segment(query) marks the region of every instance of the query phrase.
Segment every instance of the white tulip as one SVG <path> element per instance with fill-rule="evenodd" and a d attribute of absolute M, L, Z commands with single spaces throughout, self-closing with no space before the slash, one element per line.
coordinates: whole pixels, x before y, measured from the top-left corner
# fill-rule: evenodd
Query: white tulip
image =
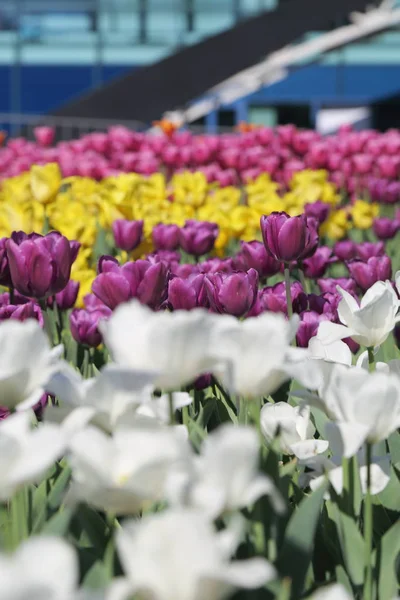
<path fill-rule="evenodd" d="M 57 426 L 45 423 L 33 428 L 31 426 L 33 415 L 29 410 L 12 415 L 0 422 L 0 500 L 10 499 L 17 490 L 26 484 L 39 482 L 45 476 L 46 472 L 63 454 L 66 444 L 66 439 L 62 434 Z"/>
<path fill-rule="evenodd" d="M 319 589 L 311 596 L 309 600 L 353 600 L 353 595 L 347 591 L 345 587 L 342 584 L 336 583 L 324 587 Z"/>
<path fill-rule="evenodd" d="M 276 570 L 263 557 L 231 562 L 230 557 L 239 541 L 233 532 L 226 530 L 216 533 L 211 523 L 203 513 L 186 509 L 168 510 L 168 511 L 145 517 L 139 522 L 129 522 L 124 524 L 117 534 L 117 549 L 126 577 L 115 582 L 108 600 L 126 600 L 134 594 L 154 600 L 221 600 L 234 593 L 237 588 L 258 588 L 276 577 Z"/>
<path fill-rule="evenodd" d="M 59 357 L 62 351 L 62 345 L 51 350 L 48 339 L 36 319 L 23 322 L 11 319 L 0 323 L 0 406 L 18 410 L 32 407 L 37 403 L 44 392 L 51 375 L 58 369 L 60 364 Z"/>
<path fill-rule="evenodd" d="M 264 495 L 268 495 L 275 509 L 279 512 L 285 511 L 285 505 L 281 496 L 271 479 L 259 471 L 259 458 L 260 446 L 256 431 L 249 427 L 237 426 L 226 424 L 221 426 L 207 437 L 201 447 L 200 454 L 192 464 L 192 470 L 182 474 L 178 472 L 169 481 L 169 497 L 171 501 L 184 504 L 201 509 L 212 518 L 216 517 L 227 511 L 237 510 L 253 504 L 259 498 Z"/>
<path fill-rule="evenodd" d="M 318 330 L 318 337 L 325 345 L 347 337 L 351 337 L 356 342 L 365 347 L 375 347 L 381 345 L 386 339 L 398 321 L 399 300 L 390 282 L 377 281 L 365 294 L 359 305 L 356 299 L 347 292 L 338 286 L 338 290 L 342 297 L 338 307 L 338 314 L 342 325 L 324 321 L 320 323 Z"/>
<path fill-rule="evenodd" d="M 72 433 L 90 423 L 108 432 L 112 432 L 117 426 L 135 412 L 139 404 L 150 401 L 155 373 L 136 371 L 110 364 L 104 367 L 97 377 L 85 381 L 76 370 L 68 366 L 52 377 L 47 387 L 48 391 L 62 401 L 62 407 L 50 407 L 46 410 L 45 417 L 47 421 L 62 423 L 65 428 Z"/>
<path fill-rule="evenodd" d="M 260 421 L 261 431 L 266 441 L 270 444 L 278 434 L 281 452 L 288 455 L 294 455 L 303 458 L 309 454 L 314 455 L 324 452 L 328 446 L 328 442 L 321 440 L 314 440 L 315 429 L 310 419 L 310 411 L 309 407 L 294 407 L 285 402 L 280 402 L 276 403 L 266 403 L 263 407 L 260 414 Z"/>
<path fill-rule="evenodd" d="M 169 395 L 165 394 L 159 397 L 152 397 L 148 398 L 137 407 L 136 414 L 141 415 L 155 420 L 160 423 L 168 424 L 170 420 L 170 400 Z M 180 410 L 185 407 L 190 405 L 193 401 L 192 396 L 186 392 L 172 392 L 172 401 L 174 410 Z"/>
<path fill-rule="evenodd" d="M 115 362 L 121 366 L 137 370 L 155 372 L 155 386 L 165 390 L 174 390 L 190 383 L 210 369 L 215 363 L 211 355 L 210 339 L 216 317 L 203 310 L 167 312 L 154 312 L 133 299 L 116 309 L 110 319 L 102 322 L 100 326 L 105 342 Z"/>
<path fill-rule="evenodd" d="M 308 367 L 308 352 L 303 349 L 294 348 L 290 346 L 291 341 L 295 335 L 299 319 L 295 317 L 289 322 L 283 315 L 275 313 L 265 313 L 260 316 L 242 321 L 227 316 L 221 317 L 215 324 L 212 343 L 217 365 L 213 370 L 214 374 L 219 378 L 224 386 L 230 393 L 238 395 L 248 399 L 263 396 L 267 396 L 277 390 L 281 384 L 293 376 L 298 377 L 308 385 L 313 377 L 313 372 Z"/>
<path fill-rule="evenodd" d="M 70 494 L 72 500 L 85 502 L 97 508 L 119 514 L 134 514 L 150 503 L 163 500 L 165 494 L 166 482 L 172 468 L 183 468 L 186 463 L 191 460 L 191 449 L 187 440 L 178 428 L 162 427 L 156 424 L 152 426 L 147 422 L 146 426 L 117 429 L 111 438 L 100 430 L 90 426 L 76 434 L 70 442 L 70 462 L 72 469 L 72 483 Z"/>

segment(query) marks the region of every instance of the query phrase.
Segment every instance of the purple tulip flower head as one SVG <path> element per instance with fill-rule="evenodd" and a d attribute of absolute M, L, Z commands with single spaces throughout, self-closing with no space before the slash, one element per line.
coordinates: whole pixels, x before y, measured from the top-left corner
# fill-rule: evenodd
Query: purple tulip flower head
<path fill-rule="evenodd" d="M 33 302 L 29 301 L 22 304 L 11 304 L 4 306 L 0 307 L 0 321 L 2 321 L 10 319 L 14 319 L 22 322 L 28 319 L 34 319 L 38 321 L 42 327 L 44 323 L 43 316 L 40 306 Z"/>
<path fill-rule="evenodd" d="M 352 295 L 356 296 L 357 294 L 356 284 L 354 280 L 349 278 L 325 278 L 321 279 L 318 279 L 317 283 L 322 293 L 326 293 L 337 294 L 337 286 L 339 286 L 343 289 L 348 292 Z"/>
<path fill-rule="evenodd" d="M 69 281 L 71 268 L 73 261 L 76 257 L 75 251 L 66 237 L 57 232 L 51 232 L 44 236 L 35 233 L 27 235 L 22 232 L 14 232 L 6 243 L 7 254 L 13 287 L 23 295 L 40 299 L 57 293 L 64 289 Z"/>
<path fill-rule="evenodd" d="M 169 282 L 168 287 L 168 302 L 172 309 L 176 310 L 180 309 L 185 310 L 190 310 L 197 307 L 209 307 L 208 300 L 204 284 L 205 274 L 195 274 L 188 277 L 189 278 L 172 277 Z"/>
<path fill-rule="evenodd" d="M 329 265 L 337 261 L 337 257 L 332 255 L 332 249 L 326 246 L 317 248 L 317 249 L 312 257 L 305 259 L 302 264 L 305 276 L 314 279 L 322 277 L 325 273 Z"/>
<path fill-rule="evenodd" d="M 193 220 L 187 220 L 184 227 L 179 230 L 179 242 L 182 249 L 189 254 L 196 256 L 201 256 L 211 251 L 218 236 L 219 229 L 217 224 L 208 222 L 200 222 Z"/>
<path fill-rule="evenodd" d="M 9 264 L 7 254 L 6 243 L 9 238 L 1 238 L 0 241 L 0 285 L 9 287 L 12 285 Z"/>
<path fill-rule="evenodd" d="M 113 234 L 116 246 L 120 249 L 129 252 L 138 247 L 142 239 L 144 222 L 143 220 L 133 221 L 122 219 L 118 219 L 113 222 L 112 227 Z"/>
<path fill-rule="evenodd" d="M 80 287 L 80 283 L 74 280 L 70 280 L 65 288 L 55 296 L 58 309 L 67 310 L 71 309 L 75 305 Z"/>
<path fill-rule="evenodd" d="M 300 321 L 296 336 L 297 345 L 303 348 L 307 348 L 310 340 L 313 337 L 317 334 L 318 328 L 321 321 L 325 320 L 329 320 L 327 315 L 318 313 L 310 310 L 309 311 L 305 311 L 300 314 Z"/>
<path fill-rule="evenodd" d="M 70 316 L 70 327 L 72 336 L 78 343 L 92 347 L 97 347 L 102 341 L 102 337 L 98 327 L 100 320 L 107 318 L 107 316 L 104 310 L 74 309 Z M 111 315 L 111 310 L 108 308 L 109 316 Z"/>
<path fill-rule="evenodd" d="M 228 274 L 220 273 L 210 274 L 205 277 L 204 283 L 211 308 L 216 312 L 221 313 L 226 313 L 238 317 L 243 316 L 250 311 L 257 299 L 258 281 L 258 272 L 254 269 L 250 269 L 247 273 L 243 272 Z"/>
<path fill-rule="evenodd" d="M 369 258 L 383 256 L 385 253 L 385 247 L 384 242 L 380 241 L 375 243 L 369 242 L 365 242 L 356 244 L 356 253 L 354 257 L 366 262 Z"/>
<path fill-rule="evenodd" d="M 307 217 L 311 217 L 315 219 L 320 224 L 327 220 L 330 210 L 330 206 L 326 203 L 319 200 L 313 203 L 306 204 L 304 208 L 304 212 Z"/>
<path fill-rule="evenodd" d="M 348 261 L 356 258 L 356 245 L 354 241 L 350 240 L 341 240 L 336 242 L 334 246 L 333 250 L 336 256 L 342 261 Z"/>
<path fill-rule="evenodd" d="M 240 262 L 246 271 L 252 268 L 256 270 L 261 277 L 273 276 L 279 272 L 281 268 L 281 263 L 268 254 L 263 243 L 255 240 L 248 242 L 241 241 Z"/>
<path fill-rule="evenodd" d="M 392 267 L 391 260 L 387 255 L 379 257 L 371 257 L 365 262 L 356 260 L 348 263 L 347 266 L 351 276 L 362 291 L 365 292 L 375 283 L 380 280 L 385 281 L 391 278 L 392 272 Z"/>
<path fill-rule="evenodd" d="M 174 224 L 164 224 L 160 223 L 153 228 L 152 233 L 152 238 L 154 246 L 157 250 L 168 250 L 172 251 L 177 249 L 179 245 L 179 227 Z"/>
<path fill-rule="evenodd" d="M 374 220 L 373 226 L 373 230 L 376 236 L 381 240 L 393 239 L 399 230 L 400 226 L 399 221 L 386 217 L 379 217 Z"/>
<path fill-rule="evenodd" d="M 261 229 L 265 248 L 268 254 L 277 260 L 286 263 L 302 260 L 313 255 L 318 245 L 319 240 L 316 221 L 303 215 L 291 217 L 285 212 L 274 212 L 269 215 L 261 217 Z"/>

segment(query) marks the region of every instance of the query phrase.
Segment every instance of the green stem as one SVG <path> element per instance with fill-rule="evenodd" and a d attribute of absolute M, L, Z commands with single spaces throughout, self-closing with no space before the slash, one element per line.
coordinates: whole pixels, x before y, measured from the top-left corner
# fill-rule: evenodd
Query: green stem
<path fill-rule="evenodd" d="M 175 416 L 174 403 L 173 396 L 173 392 L 169 392 L 168 394 L 169 402 L 169 410 L 170 424 L 171 426 L 175 425 L 176 421 Z"/>
<path fill-rule="evenodd" d="M 373 511 L 371 489 L 371 470 L 372 448 L 371 444 L 367 443 L 366 448 L 367 483 L 366 496 L 364 502 L 364 530 L 365 552 L 365 566 L 364 587 L 363 600 L 372 600 L 372 556 L 373 534 Z"/>
<path fill-rule="evenodd" d="M 247 401 L 243 398 L 238 398 L 238 404 L 239 408 L 238 417 L 238 423 L 243 425 L 247 425 L 248 423 L 248 406 Z"/>
<path fill-rule="evenodd" d="M 286 577 L 282 580 L 278 596 L 278 600 L 289 600 L 291 595 L 291 591 L 292 583 L 291 579 L 287 577 Z"/>
<path fill-rule="evenodd" d="M 290 270 L 288 266 L 285 266 L 284 270 L 285 286 L 286 294 L 287 306 L 287 310 L 289 318 L 290 319 L 291 318 L 293 314 L 293 310 L 291 294 Z"/>
<path fill-rule="evenodd" d="M 188 406 L 184 406 L 183 408 L 182 406 L 182 421 L 184 425 L 188 428 L 189 426 L 189 410 Z"/>
<path fill-rule="evenodd" d="M 306 294 L 310 294 L 310 287 L 308 279 L 305 277 L 303 269 L 301 264 L 299 264 L 298 270 L 300 281 L 304 291 Z"/>
<path fill-rule="evenodd" d="M 375 360 L 374 351 L 373 347 L 368 347 L 367 352 L 368 350 L 368 355 L 369 371 L 372 372 L 375 370 Z"/>

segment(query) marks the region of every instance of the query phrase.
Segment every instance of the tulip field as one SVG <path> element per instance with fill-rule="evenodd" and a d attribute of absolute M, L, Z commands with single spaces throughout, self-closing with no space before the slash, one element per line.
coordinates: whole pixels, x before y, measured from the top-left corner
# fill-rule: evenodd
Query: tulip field
<path fill-rule="evenodd" d="M 289 125 L 271 128 L 242 124 L 237 132 L 218 135 L 196 135 L 161 121 L 158 132 L 137 133 L 120 126 L 58 143 L 51 127 L 36 127 L 33 140 L 5 137 L 0 148 L 0 596 L 4 600 L 392 600 L 400 597 L 400 131 L 355 131 L 346 126 L 330 137 Z"/>

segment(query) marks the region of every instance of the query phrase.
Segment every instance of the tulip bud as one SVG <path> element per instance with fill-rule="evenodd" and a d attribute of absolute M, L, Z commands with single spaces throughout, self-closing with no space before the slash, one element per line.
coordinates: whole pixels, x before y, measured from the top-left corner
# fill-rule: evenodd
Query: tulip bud
<path fill-rule="evenodd" d="M 335 243 L 333 250 L 335 254 L 340 260 L 344 261 L 353 260 L 356 256 L 356 244 L 351 240 L 342 240 Z"/>
<path fill-rule="evenodd" d="M 200 274 L 196 275 L 192 275 L 185 279 L 179 277 L 175 277 L 170 280 L 168 286 L 168 301 L 172 309 L 176 310 L 180 309 L 189 310 L 200 306 L 204 307 L 208 306 L 207 296 L 204 286 L 205 274 Z"/>
<path fill-rule="evenodd" d="M 337 261 L 336 257 L 332 255 L 332 251 L 331 248 L 325 246 L 318 248 L 312 257 L 305 259 L 302 263 L 304 274 L 308 277 L 315 279 L 323 276 L 328 266 L 333 263 Z"/>
<path fill-rule="evenodd" d="M 354 261 L 347 264 L 351 276 L 363 292 L 365 292 L 375 283 L 380 280 L 385 281 L 391 278 L 392 270 L 391 259 L 387 256 L 380 257 L 370 257 L 367 262 Z"/>
<path fill-rule="evenodd" d="M 355 257 L 363 261 L 367 261 L 369 258 L 374 257 L 383 256 L 385 252 L 385 248 L 384 243 L 381 241 L 376 243 L 366 242 L 360 243 L 355 245 L 356 253 Z"/>
<path fill-rule="evenodd" d="M 351 294 L 355 296 L 357 291 L 355 281 L 351 279 L 347 278 L 325 278 L 321 279 L 318 279 L 317 283 L 322 293 L 326 293 L 337 294 L 337 286 L 339 286 Z"/>
<path fill-rule="evenodd" d="M 300 314 L 300 321 L 296 336 L 297 345 L 300 347 L 307 348 L 310 340 L 313 337 L 317 334 L 318 329 L 320 322 L 324 320 L 328 320 L 328 316 L 312 311 L 305 311 Z"/>
<path fill-rule="evenodd" d="M 243 316 L 252 308 L 255 303 L 257 298 L 258 280 L 258 275 L 255 269 L 250 269 L 247 273 L 219 274 L 210 274 L 206 276 L 204 283 L 211 308 L 217 312 L 230 314 L 238 317 Z"/>
<path fill-rule="evenodd" d="M 396 235 L 400 227 L 400 224 L 395 220 L 385 217 L 375 218 L 373 225 L 373 230 L 375 234 L 380 240 L 384 240 L 391 239 Z"/>
<path fill-rule="evenodd" d="M 152 232 L 152 236 L 154 247 L 158 250 L 175 250 L 179 245 L 179 226 L 172 224 L 162 224 L 160 223 L 153 228 Z"/>
<path fill-rule="evenodd" d="M 315 219 L 321 225 L 328 217 L 330 210 L 330 205 L 319 200 L 313 203 L 306 204 L 304 208 L 304 212 L 307 217 L 311 217 Z"/>
<path fill-rule="evenodd" d="M 308 219 L 304 214 L 299 216 L 291 217 L 286 212 L 274 212 L 269 215 L 261 217 L 261 229 L 265 248 L 268 254 L 279 261 L 287 263 L 294 261 L 302 260 L 311 256 L 315 251 L 318 245 L 318 235 L 316 227 L 316 222 L 312 219 Z"/>
<path fill-rule="evenodd" d="M 38 304 L 29 301 L 29 302 L 22 304 L 15 305 L 11 304 L 4 306 L 0 308 L 0 321 L 2 321 L 10 319 L 14 319 L 22 322 L 28 319 L 36 319 L 43 327 L 43 315 L 40 307 Z"/>
<path fill-rule="evenodd" d="M 120 249 L 129 252 L 138 247 L 142 239 L 144 220 L 135 221 L 131 221 L 123 219 L 118 219 L 113 222 L 112 227 L 113 234 L 116 246 Z"/>
<path fill-rule="evenodd" d="M 199 222 L 192 220 L 187 220 L 184 227 L 179 230 L 179 242 L 182 249 L 189 254 L 196 256 L 201 256 L 211 251 L 218 236 L 218 225 L 207 222 Z"/>
<path fill-rule="evenodd" d="M 75 305 L 80 287 L 80 283 L 74 280 L 70 280 L 65 288 L 55 296 L 56 300 L 57 307 L 62 310 L 67 310 L 71 309 Z"/>
<path fill-rule="evenodd" d="M 44 236 L 35 233 L 27 235 L 22 232 L 13 232 L 10 239 L 6 241 L 7 254 L 13 287 L 22 294 L 29 297 L 43 298 L 57 293 L 64 289 L 69 281 L 71 268 L 74 256 L 74 252 L 68 240 L 58 232 L 52 232 Z"/>
<path fill-rule="evenodd" d="M 267 253 L 263 243 L 254 240 L 249 242 L 241 242 L 240 260 L 243 266 L 243 270 L 247 271 L 252 268 L 256 270 L 261 277 L 266 277 L 275 275 L 280 271 L 281 265 L 280 263 Z"/>
<path fill-rule="evenodd" d="M 102 337 L 98 327 L 100 320 L 106 318 L 105 310 L 98 310 L 74 309 L 70 316 L 70 325 L 72 336 L 78 343 L 93 347 L 97 347 L 102 341 Z M 111 315 L 111 310 L 109 310 L 109 315 Z"/>

